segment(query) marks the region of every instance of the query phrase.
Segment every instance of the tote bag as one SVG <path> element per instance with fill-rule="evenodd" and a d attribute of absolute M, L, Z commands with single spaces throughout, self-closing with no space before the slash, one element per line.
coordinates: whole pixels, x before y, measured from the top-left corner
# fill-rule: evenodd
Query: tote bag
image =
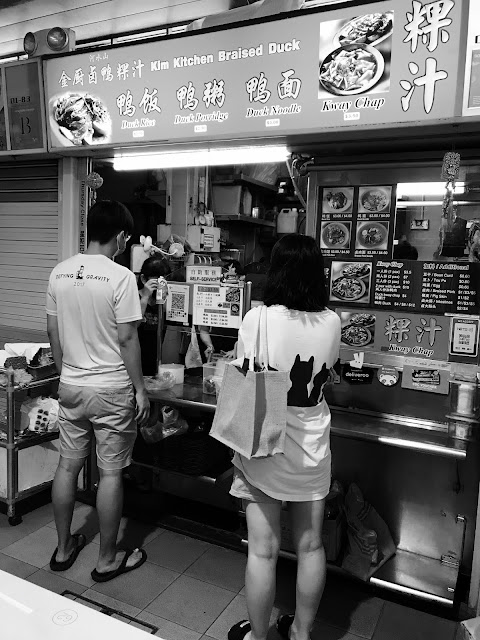
<path fill-rule="evenodd" d="M 210 435 L 248 459 L 268 457 L 284 452 L 287 414 L 287 396 L 290 372 L 270 370 L 268 366 L 267 319 L 267 308 L 263 306 L 259 309 L 257 331 L 253 333 L 253 344 L 244 345 L 246 359 L 235 361 L 226 365 L 218 398 L 216 411 L 211 430 Z"/>

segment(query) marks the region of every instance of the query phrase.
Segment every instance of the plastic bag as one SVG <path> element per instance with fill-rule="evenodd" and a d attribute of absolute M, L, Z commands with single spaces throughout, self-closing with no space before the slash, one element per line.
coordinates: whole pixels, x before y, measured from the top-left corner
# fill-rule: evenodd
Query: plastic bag
<path fill-rule="evenodd" d="M 191 337 L 190 344 L 187 350 L 185 357 L 185 365 L 186 369 L 202 367 L 203 363 L 202 360 L 196 331 L 195 327 L 192 327 L 191 332 Z"/>
<path fill-rule="evenodd" d="M 145 426 L 140 429 L 142 436 L 147 443 L 157 443 L 171 436 L 180 435 L 188 431 L 188 424 L 184 418 L 183 419 L 177 409 L 167 406 L 163 406 L 161 410 L 162 418 L 161 422 L 157 420 L 154 424 Z"/>
<path fill-rule="evenodd" d="M 49 431 L 58 431 L 58 414 L 59 408 L 58 401 L 50 397 L 36 397 L 38 398 L 29 399 L 23 402 L 20 409 L 21 413 L 21 417 L 20 428 L 22 432 L 29 431 L 37 433 L 43 433 Z"/>
<path fill-rule="evenodd" d="M 343 560 L 342 568 L 363 580 L 367 580 L 391 557 L 395 554 L 396 548 L 387 525 L 372 506 L 366 501 L 357 485 L 351 483 L 345 499 L 345 508 L 348 526 L 347 532 L 348 536 L 348 542 L 347 551 Z"/>

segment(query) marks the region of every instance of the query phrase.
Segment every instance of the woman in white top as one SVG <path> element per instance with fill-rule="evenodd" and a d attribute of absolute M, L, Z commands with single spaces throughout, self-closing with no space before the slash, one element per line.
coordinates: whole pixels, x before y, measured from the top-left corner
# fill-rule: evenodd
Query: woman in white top
<path fill-rule="evenodd" d="M 322 391 L 331 369 L 338 359 L 340 339 L 340 321 L 338 315 L 326 308 L 327 292 L 322 254 L 312 237 L 293 234 L 282 237 L 273 249 L 263 302 L 267 307 L 267 336 L 270 367 L 290 372 L 291 385 L 287 398 L 288 407 L 285 452 L 268 458 L 248 460 L 237 453 L 234 458 L 235 473 L 230 494 L 245 501 L 249 543 L 246 576 L 246 592 L 249 620 L 237 623 L 229 630 L 229 640 L 265 640 L 275 596 L 275 574 L 280 542 L 280 518 L 282 502 L 289 503 L 297 561 L 296 615 L 282 615 L 277 622 L 277 629 L 286 640 L 308 640 L 324 587 L 326 571 L 326 560 L 321 537 L 325 499 L 329 491 L 331 474 L 330 433 L 330 412 Z M 257 327 L 259 308 L 247 312 L 239 332 L 239 352 L 243 353 L 243 343 L 248 341 Z"/>

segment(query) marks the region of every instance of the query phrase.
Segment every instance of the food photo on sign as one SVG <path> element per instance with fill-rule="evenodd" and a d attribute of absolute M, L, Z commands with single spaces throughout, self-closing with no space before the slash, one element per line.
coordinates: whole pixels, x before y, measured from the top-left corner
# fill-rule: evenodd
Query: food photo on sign
<path fill-rule="evenodd" d="M 360 95 L 366 93 L 381 93 L 388 92 L 390 88 L 390 73 L 393 23 L 394 11 L 355 15 L 346 20 L 334 20 L 321 23 L 320 28 L 319 73 L 319 100 L 324 100 L 322 110 L 328 110 L 328 100 L 335 96 L 347 97 Z"/>
<path fill-rule="evenodd" d="M 368 304 L 370 299 L 372 271 L 372 264 L 369 262 L 355 262 L 333 261 L 330 274 L 330 301 L 340 301 L 345 303 Z"/>
<path fill-rule="evenodd" d="M 376 186 L 374 187 L 359 187 L 358 213 L 390 213 L 391 208 L 392 188 L 391 186 Z"/>
<path fill-rule="evenodd" d="M 49 118 L 52 132 L 60 146 L 86 146 L 107 143 L 111 141 L 112 125 L 110 114 L 100 99 L 88 93 L 72 92 L 53 97 L 49 105 Z"/>
<path fill-rule="evenodd" d="M 389 222 L 365 221 L 358 221 L 357 224 L 355 246 L 355 250 L 373 250 L 384 251 L 388 249 L 389 229 Z"/>
<path fill-rule="evenodd" d="M 373 347 L 375 332 L 375 324 L 376 316 L 368 310 L 353 311 L 349 309 L 341 309 L 336 309 L 337 316 L 339 315 L 341 322 L 341 343 L 347 346 L 357 348 L 362 348 Z"/>

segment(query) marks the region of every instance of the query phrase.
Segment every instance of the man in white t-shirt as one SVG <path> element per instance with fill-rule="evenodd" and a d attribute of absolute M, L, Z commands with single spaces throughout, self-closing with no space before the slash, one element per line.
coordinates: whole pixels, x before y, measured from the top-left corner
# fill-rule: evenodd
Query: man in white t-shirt
<path fill-rule="evenodd" d="M 46 305 L 48 334 L 60 380 L 59 392 L 60 460 L 53 484 L 52 496 L 59 544 L 49 564 L 53 571 L 64 571 L 72 566 L 86 542 L 85 535 L 70 533 L 78 477 L 95 438 L 100 479 L 97 496 L 97 507 L 100 529 L 100 542 L 98 562 L 91 575 L 96 582 L 103 582 L 136 568 L 146 561 L 146 553 L 142 550 L 117 551 L 116 543 L 123 506 L 122 470 L 130 464 L 138 425 L 148 420 L 149 404 L 142 374 L 137 325 L 142 318 L 136 280 L 132 272 L 114 262 L 112 258 L 123 252 L 133 228 L 133 218 L 125 206 L 116 201 L 99 201 L 90 209 L 87 220 L 88 246 L 85 254 L 78 254 L 57 265 L 50 275 Z"/>

